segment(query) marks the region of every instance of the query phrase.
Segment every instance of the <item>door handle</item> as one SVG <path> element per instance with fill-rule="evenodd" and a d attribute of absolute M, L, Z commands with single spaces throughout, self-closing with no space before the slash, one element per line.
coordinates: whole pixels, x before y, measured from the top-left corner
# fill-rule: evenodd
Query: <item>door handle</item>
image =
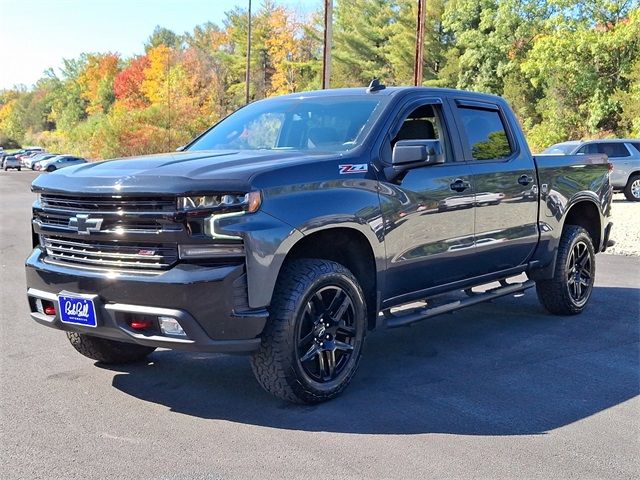
<path fill-rule="evenodd" d="M 526 186 L 530 183 L 534 181 L 534 179 L 525 174 L 524 174 L 518 178 L 518 183 L 521 185 Z"/>
<path fill-rule="evenodd" d="M 467 189 L 471 186 L 469 182 L 468 181 L 464 181 L 461 179 L 457 179 L 452 183 L 450 185 L 450 189 L 457 192 L 462 192 Z"/>

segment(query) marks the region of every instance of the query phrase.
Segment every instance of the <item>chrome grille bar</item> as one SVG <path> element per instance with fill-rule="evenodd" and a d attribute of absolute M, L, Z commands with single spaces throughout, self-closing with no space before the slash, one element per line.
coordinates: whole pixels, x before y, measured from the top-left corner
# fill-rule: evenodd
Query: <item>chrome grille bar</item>
<path fill-rule="evenodd" d="M 105 268 L 113 267 L 118 268 L 127 268 L 164 269 L 168 268 L 177 261 L 177 245 L 134 245 L 117 242 L 98 242 L 79 240 L 72 240 L 48 236 L 43 236 L 43 245 L 49 258 L 62 262 L 93 265 Z"/>

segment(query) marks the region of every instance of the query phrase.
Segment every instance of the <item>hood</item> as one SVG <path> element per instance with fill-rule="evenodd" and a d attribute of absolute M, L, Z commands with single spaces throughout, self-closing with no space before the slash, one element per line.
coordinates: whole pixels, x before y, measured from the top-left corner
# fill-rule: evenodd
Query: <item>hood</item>
<path fill-rule="evenodd" d="M 297 151 L 244 151 L 190 151 L 111 160 L 77 165 L 39 176 L 32 184 L 34 191 L 45 190 L 64 193 L 111 194 L 180 194 L 214 192 L 225 193 L 243 192 L 251 190 L 251 178 L 261 172 L 272 170 L 327 158 L 335 158 L 335 154 L 316 154 L 310 155 Z"/>

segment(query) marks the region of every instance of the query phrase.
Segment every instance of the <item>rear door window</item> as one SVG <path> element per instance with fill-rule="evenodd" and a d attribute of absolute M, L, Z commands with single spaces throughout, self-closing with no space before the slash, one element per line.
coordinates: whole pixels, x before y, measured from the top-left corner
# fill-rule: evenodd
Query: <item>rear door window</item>
<path fill-rule="evenodd" d="M 469 150 L 474 160 L 484 160 L 503 159 L 512 155 L 514 151 L 508 137 L 504 123 L 499 111 L 486 109 L 458 106 L 458 113 L 461 119 Z"/>
<path fill-rule="evenodd" d="M 606 142 L 608 143 L 598 143 L 597 146 L 598 153 L 605 154 L 610 158 L 616 158 L 629 157 L 630 154 L 625 145 L 622 143 Z"/>

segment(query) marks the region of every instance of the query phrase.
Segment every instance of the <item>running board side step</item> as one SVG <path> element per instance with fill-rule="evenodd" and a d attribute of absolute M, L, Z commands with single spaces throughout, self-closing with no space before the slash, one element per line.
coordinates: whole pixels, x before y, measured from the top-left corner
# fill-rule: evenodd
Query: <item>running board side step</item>
<path fill-rule="evenodd" d="M 474 293 L 466 298 L 464 298 L 451 302 L 430 307 L 428 306 L 411 311 L 405 314 L 393 314 L 387 311 L 384 315 L 384 325 L 388 328 L 394 328 L 409 325 L 416 322 L 442 314 L 452 312 L 470 306 L 495 299 L 504 296 L 518 293 L 535 286 L 535 282 L 531 280 L 524 281 L 526 282 L 509 284 L 502 281 L 500 286 L 480 293 Z"/>

